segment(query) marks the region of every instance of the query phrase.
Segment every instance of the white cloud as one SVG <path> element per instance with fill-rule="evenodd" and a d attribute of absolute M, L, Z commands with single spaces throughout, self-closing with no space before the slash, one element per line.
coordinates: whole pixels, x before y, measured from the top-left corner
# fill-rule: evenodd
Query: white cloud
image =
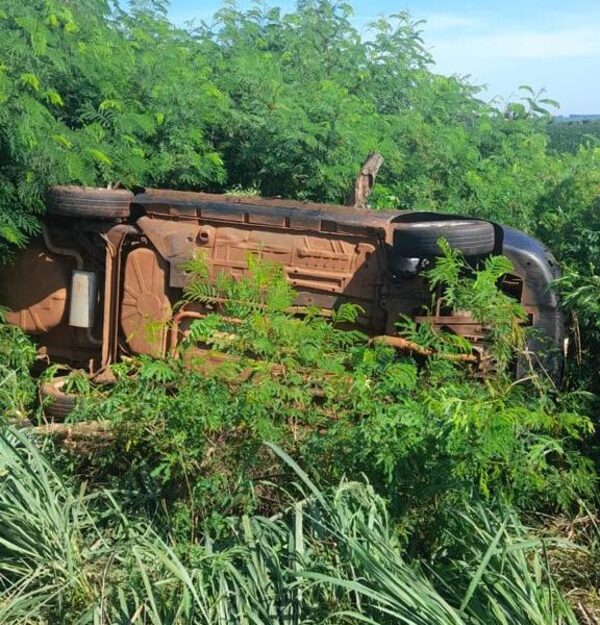
<path fill-rule="evenodd" d="M 550 31 L 543 30 L 501 31 L 478 35 L 456 36 L 431 38 L 433 55 L 447 66 L 449 60 L 488 59 L 545 59 L 574 58 L 600 56 L 600 25 L 590 25 L 581 27 Z"/>
<path fill-rule="evenodd" d="M 469 76 L 472 83 L 487 86 L 482 96 L 491 98 L 497 95 L 510 98 L 518 97 L 517 88 L 519 84 L 529 84 L 535 89 L 546 88 L 549 96 L 562 102 L 562 113 L 595 112 L 600 105 L 600 83 L 589 78 L 600 71 L 600 7 L 593 7 L 586 13 L 576 11 L 566 12 L 555 11 L 525 12 L 521 18 L 498 11 L 485 10 L 482 4 L 482 10 L 466 14 L 438 13 L 423 16 L 430 22 L 423 26 L 425 43 L 436 62 L 436 71 L 447 75 L 454 74 Z M 414 17 L 421 17 L 414 11 Z"/>

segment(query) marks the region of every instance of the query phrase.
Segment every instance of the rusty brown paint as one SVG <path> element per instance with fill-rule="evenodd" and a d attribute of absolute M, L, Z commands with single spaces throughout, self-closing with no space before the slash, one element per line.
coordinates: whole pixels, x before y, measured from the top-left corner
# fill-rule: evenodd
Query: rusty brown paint
<path fill-rule="evenodd" d="M 52 252 L 42 240 L 33 242 L 29 248 L 18 253 L 14 264 L 1 274 L 2 292 L 0 303 L 11 308 L 7 320 L 40 337 L 40 344 L 52 360 L 67 361 L 100 372 L 126 354 L 142 353 L 157 356 L 176 351 L 192 319 L 206 313 L 189 303 L 172 313 L 188 279 L 184 265 L 198 253 L 203 253 L 212 280 L 221 272 L 238 277 L 247 272 L 249 254 L 280 263 L 297 296 L 292 312 L 300 315 L 308 308 L 317 308 L 327 317 L 343 302 L 354 302 L 363 310 L 356 324 L 363 332 L 401 350 L 426 356 L 434 353 L 397 335 L 396 324 L 400 315 L 407 315 L 418 323 L 431 323 L 436 330 L 444 328 L 469 339 L 473 346 L 474 354 L 458 354 L 454 359 L 478 364 L 484 360 L 486 329 L 469 316 L 444 312 L 440 307 L 431 314 L 422 312 L 432 296 L 422 275 L 396 276 L 390 266 L 396 228 L 408 228 L 417 215 L 408 211 L 384 211 L 283 200 L 161 190 L 149 190 L 134 197 L 130 223 L 99 225 L 98 221 L 47 216 L 46 224 L 54 242 Z M 96 327 L 87 333 L 67 326 L 66 314 L 69 297 L 70 271 L 76 267 L 99 273 L 100 292 Z M 520 264 L 506 283 L 506 292 L 515 293 L 534 319 L 539 313 L 534 288 L 527 282 L 527 268 Z"/>
<path fill-rule="evenodd" d="M 69 286 L 71 262 L 65 258 L 50 252 L 40 240 L 32 243 L 26 250 L 19 254 L 14 264 L 4 271 L 2 283 L 2 302 L 9 310 L 5 318 L 8 322 L 19 326 L 27 333 L 37 336 L 46 334 L 66 322 L 67 300 Z"/>

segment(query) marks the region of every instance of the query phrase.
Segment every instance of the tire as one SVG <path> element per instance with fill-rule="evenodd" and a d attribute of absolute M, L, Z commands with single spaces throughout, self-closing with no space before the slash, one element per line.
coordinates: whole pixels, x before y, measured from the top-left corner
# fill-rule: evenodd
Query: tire
<path fill-rule="evenodd" d="M 459 250 L 466 256 L 476 256 L 488 254 L 495 250 L 495 232 L 494 227 L 490 222 L 462 219 L 414 222 L 397 225 L 394 234 L 394 253 L 403 257 L 418 258 L 429 258 L 441 255 L 441 251 L 438 245 L 438 240 L 443 237 L 449 244 L 451 248 Z"/>
<path fill-rule="evenodd" d="M 124 189 L 111 189 L 69 186 L 54 186 L 49 189 L 46 198 L 46 204 L 48 213 L 61 216 L 94 219 L 106 221 L 122 220 L 128 218 L 130 214 L 130 206 L 134 193 Z"/>
<path fill-rule="evenodd" d="M 39 391 L 43 410 L 45 416 L 57 421 L 62 421 L 72 413 L 76 406 L 77 402 L 77 395 L 63 392 L 62 389 L 66 383 L 67 377 L 57 377 L 49 381 L 42 384 Z"/>

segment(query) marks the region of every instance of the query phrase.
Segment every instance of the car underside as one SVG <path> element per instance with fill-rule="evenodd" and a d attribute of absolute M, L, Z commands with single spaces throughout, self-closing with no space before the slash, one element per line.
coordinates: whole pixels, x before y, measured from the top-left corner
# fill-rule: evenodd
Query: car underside
<path fill-rule="evenodd" d="M 295 291 L 294 314 L 316 308 L 326 317 L 346 301 L 361 306 L 357 326 L 369 336 L 382 338 L 402 350 L 419 350 L 397 335 L 396 324 L 401 315 L 468 338 L 472 346 L 471 360 L 477 367 L 485 351 L 487 329 L 466 313 L 444 309 L 443 304 L 427 311 L 432 296 L 422 270 L 439 255 L 438 240 L 442 237 L 474 263 L 492 254 L 504 254 L 514 267 L 498 286 L 522 304 L 535 331 L 529 340 L 529 351 L 554 375 L 559 371 L 564 325 L 557 296 L 549 287 L 558 274 L 554 259 L 544 246 L 522 232 L 478 219 L 415 211 L 377 211 L 285 200 L 149 189 L 135 195 L 129 191 L 58 186 L 49 191 L 41 236 L 17 254 L 0 278 L 1 304 L 8 309 L 7 320 L 36 338 L 42 357 L 99 374 L 122 357 L 135 354 L 158 356 L 176 353 L 192 321 L 208 313 L 205 306 L 191 301 L 179 305 L 188 277 L 185 265 L 201 252 L 212 281 L 222 272 L 238 277 L 247 272 L 249 254 L 280 264 Z"/>

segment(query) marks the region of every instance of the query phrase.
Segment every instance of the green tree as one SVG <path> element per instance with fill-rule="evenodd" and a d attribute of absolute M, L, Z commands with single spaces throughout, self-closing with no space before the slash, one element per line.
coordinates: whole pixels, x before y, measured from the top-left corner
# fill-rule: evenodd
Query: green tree
<path fill-rule="evenodd" d="M 0 194 L 0 238 L 11 243 L 22 243 L 37 227 L 32 215 L 43 211 L 42 197 L 48 185 L 55 183 L 148 185 L 171 184 L 196 188 L 225 178 L 222 160 L 211 144 L 211 130 L 226 103 L 226 98 L 211 82 L 210 69 L 196 50 L 190 34 L 171 25 L 160 3 L 133 2 L 128 13 L 103 0 L 87 0 L 71 5 L 57 0 L 7 1 L 0 11 Z"/>

